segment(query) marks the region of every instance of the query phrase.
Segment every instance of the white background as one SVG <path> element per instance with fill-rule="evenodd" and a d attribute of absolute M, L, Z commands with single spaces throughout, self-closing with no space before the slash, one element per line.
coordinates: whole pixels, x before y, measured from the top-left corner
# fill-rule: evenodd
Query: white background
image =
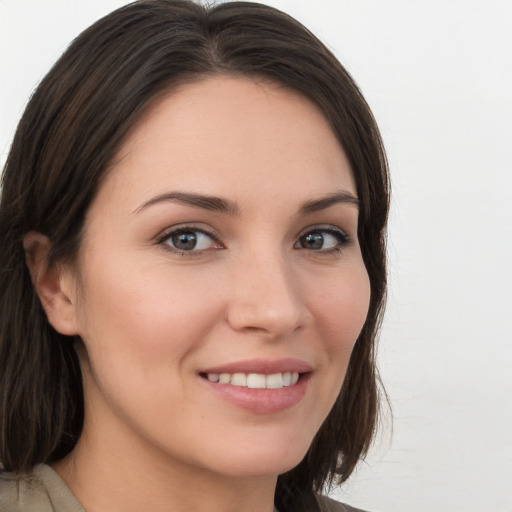
<path fill-rule="evenodd" d="M 353 479 L 335 495 L 354 505 L 377 512 L 487 511 L 512 512 L 512 78 L 512 0 L 271 0 L 267 2 L 297 17 L 330 46 L 359 83 L 380 124 L 389 155 L 393 186 L 393 198 L 390 231 L 390 289 L 388 311 L 381 339 L 380 366 L 393 406 L 393 435 L 387 417 L 382 434 L 366 463 L 362 464 Z M 0 162 L 4 161 L 16 122 L 32 89 L 73 37 L 101 15 L 128 2 L 119 0 L 0 0 Z"/>

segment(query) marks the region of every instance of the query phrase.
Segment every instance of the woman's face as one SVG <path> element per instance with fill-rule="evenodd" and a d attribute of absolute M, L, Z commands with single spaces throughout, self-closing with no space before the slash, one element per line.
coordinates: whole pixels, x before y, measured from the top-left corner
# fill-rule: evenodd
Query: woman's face
<path fill-rule="evenodd" d="M 260 476 L 281 474 L 300 462 L 340 391 L 353 345 L 365 321 L 371 291 L 357 238 L 358 211 L 355 184 L 348 161 L 325 118 L 309 100 L 276 85 L 235 78 L 219 77 L 180 87 L 155 104 L 124 142 L 88 213 L 79 262 L 80 285 L 72 299 L 76 314 L 76 331 L 83 339 L 87 355 L 83 357 L 86 416 L 82 443 L 90 439 L 116 456 L 140 459 L 150 453 L 164 462 L 234 476 Z"/>

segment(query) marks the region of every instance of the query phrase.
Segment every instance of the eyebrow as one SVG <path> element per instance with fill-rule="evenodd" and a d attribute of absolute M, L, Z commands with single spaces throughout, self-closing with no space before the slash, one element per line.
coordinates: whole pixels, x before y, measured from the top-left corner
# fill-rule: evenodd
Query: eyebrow
<path fill-rule="evenodd" d="M 190 206 L 227 214 L 234 215 L 238 213 L 240 209 L 236 203 L 229 200 L 217 197 L 193 193 L 179 192 L 170 192 L 155 197 L 146 202 L 136 209 L 133 213 L 137 213 L 155 204 L 163 202 L 174 202 Z"/>
<path fill-rule="evenodd" d="M 360 203 L 358 199 L 351 193 L 344 191 L 340 191 L 325 197 L 307 201 L 301 207 L 299 211 L 302 214 L 308 214 L 323 210 L 335 204 L 341 203 L 355 205 L 359 210 Z"/>
<path fill-rule="evenodd" d="M 169 192 L 155 197 L 142 204 L 132 213 L 137 213 L 153 205 L 164 202 L 174 202 L 194 207 L 231 215 L 235 215 L 240 212 L 240 208 L 237 203 L 230 200 L 214 196 L 185 192 Z M 305 201 L 299 209 L 299 214 L 308 214 L 323 210 L 339 203 L 350 204 L 359 208 L 359 201 L 355 196 L 348 192 L 344 191 L 340 191 L 322 198 Z"/>

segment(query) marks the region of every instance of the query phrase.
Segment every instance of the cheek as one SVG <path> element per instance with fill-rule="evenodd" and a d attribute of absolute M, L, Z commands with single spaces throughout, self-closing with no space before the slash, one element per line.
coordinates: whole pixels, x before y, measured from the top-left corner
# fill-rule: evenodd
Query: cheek
<path fill-rule="evenodd" d="M 190 391 L 187 385 L 195 352 L 199 351 L 211 338 L 211 326 L 220 316 L 217 296 L 214 286 L 207 286 L 204 275 L 195 277 L 184 272 L 170 272 L 168 267 L 130 264 L 131 272 L 124 272 L 122 265 L 108 265 L 105 258 L 101 267 L 95 265 L 96 272 L 90 273 L 82 311 L 83 338 L 88 358 L 86 370 L 91 376 L 86 391 L 90 402 L 108 404 L 108 410 L 115 410 L 129 423 L 142 414 L 153 420 L 158 417 L 164 424 L 169 423 L 178 411 L 189 410 Z"/>
<path fill-rule="evenodd" d="M 342 365 L 346 366 L 354 345 L 366 320 L 370 298 L 370 285 L 368 275 L 362 262 L 352 266 L 346 272 L 340 273 L 338 278 L 330 280 L 323 292 L 318 294 L 313 302 L 314 306 L 314 315 L 318 323 L 327 352 Z"/>
<path fill-rule="evenodd" d="M 331 410 L 341 390 L 353 348 L 367 317 L 370 297 L 370 286 L 368 276 L 364 265 L 358 262 L 330 275 L 330 279 L 325 280 L 322 286 L 316 287 L 314 292 L 310 287 L 309 302 L 319 343 L 316 347 L 316 353 L 321 354 L 317 360 L 317 369 L 319 378 L 316 382 L 315 397 L 315 402 L 309 416 L 310 422 L 309 435 L 313 438 L 320 426 Z"/>
<path fill-rule="evenodd" d="M 151 373 L 172 363 L 179 364 L 181 359 L 201 346 L 208 336 L 209 329 L 220 313 L 215 287 L 208 285 L 203 276 L 184 272 L 170 272 L 168 268 L 131 263 L 128 271 L 123 271 L 124 265 L 115 264 L 109 265 L 105 259 L 102 266 L 95 265 L 97 271 L 88 275 L 88 283 L 81 315 L 82 334 L 92 362 L 97 361 L 112 367 L 121 365 L 140 368 L 141 372 Z"/>

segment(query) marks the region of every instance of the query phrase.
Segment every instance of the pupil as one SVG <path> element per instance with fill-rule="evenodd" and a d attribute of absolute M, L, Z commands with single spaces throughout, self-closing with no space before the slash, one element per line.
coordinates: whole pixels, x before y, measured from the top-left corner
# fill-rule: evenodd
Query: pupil
<path fill-rule="evenodd" d="M 184 232 L 179 234 L 172 237 L 172 241 L 174 246 L 178 249 L 185 250 L 190 250 L 195 248 L 197 242 L 197 238 L 194 232 Z"/>
<path fill-rule="evenodd" d="M 323 245 L 323 235 L 319 233 L 308 233 L 303 239 L 303 244 L 306 248 L 313 249 L 321 249 Z"/>

